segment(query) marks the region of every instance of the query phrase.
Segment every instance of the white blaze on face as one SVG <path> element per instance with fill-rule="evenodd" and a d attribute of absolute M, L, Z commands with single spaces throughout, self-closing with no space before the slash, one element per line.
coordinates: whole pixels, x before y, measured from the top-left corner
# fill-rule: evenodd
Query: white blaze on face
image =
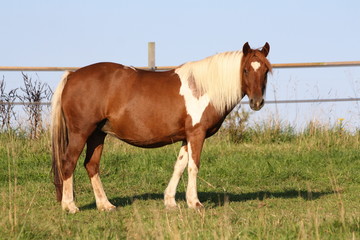
<path fill-rule="evenodd" d="M 255 72 L 260 68 L 261 64 L 259 62 L 255 61 L 250 63 L 252 64 L 251 65 Z"/>
<path fill-rule="evenodd" d="M 193 126 L 200 122 L 202 115 L 206 108 L 209 104 L 210 100 L 207 94 L 205 94 L 202 96 L 198 98 L 193 95 L 193 91 L 190 88 L 189 84 L 188 79 L 183 77 L 179 75 L 181 83 L 180 91 L 180 95 L 184 96 L 186 109 L 188 114 L 191 116 L 192 120 L 192 124 Z"/>

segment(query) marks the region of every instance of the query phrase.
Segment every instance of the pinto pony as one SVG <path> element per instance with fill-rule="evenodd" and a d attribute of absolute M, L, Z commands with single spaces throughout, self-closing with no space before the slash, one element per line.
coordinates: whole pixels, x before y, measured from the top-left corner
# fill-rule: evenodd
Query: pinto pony
<path fill-rule="evenodd" d="M 172 176 L 164 194 L 164 201 L 167 208 L 176 207 L 175 196 L 177 185 L 184 170 L 188 165 L 188 183 L 186 193 L 187 207 L 194 208 L 203 207 L 198 198 L 196 179 L 200 164 L 200 156 L 204 140 L 217 132 L 225 118 L 246 94 L 249 98 L 251 110 L 260 110 L 264 104 L 264 96 L 267 80 L 267 75 L 272 69 L 267 57 L 271 46 L 267 43 L 260 49 L 251 49 L 248 43 L 245 43 L 242 50 L 217 54 L 199 61 L 189 62 L 169 71 L 159 72 L 146 71 L 113 63 L 99 63 L 81 68 L 73 72 L 66 72 L 55 92 L 52 101 L 52 169 L 58 201 L 61 201 L 62 209 L 71 213 L 79 211 L 74 201 L 73 188 L 73 174 L 78 159 L 86 144 L 86 155 L 84 164 L 92 185 L 98 210 L 109 211 L 116 208 L 108 200 L 103 188 L 99 174 L 99 167 L 105 136 L 109 134 L 121 140 L 137 147 L 150 148 L 159 147 L 181 141 L 182 145 Z"/>

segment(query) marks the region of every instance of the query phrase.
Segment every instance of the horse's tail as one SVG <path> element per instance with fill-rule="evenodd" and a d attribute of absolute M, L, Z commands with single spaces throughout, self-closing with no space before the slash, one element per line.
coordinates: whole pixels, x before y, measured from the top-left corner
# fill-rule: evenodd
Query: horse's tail
<path fill-rule="evenodd" d="M 51 121 L 51 130 L 52 152 L 52 172 L 54 179 L 54 183 L 56 191 L 57 200 L 60 201 L 62 200 L 63 172 L 62 174 L 62 160 L 64 159 L 65 155 L 66 148 L 68 144 L 67 128 L 61 105 L 61 100 L 62 93 L 67 81 L 67 78 L 70 73 L 68 70 L 63 76 L 59 84 L 54 93 L 51 104 L 52 108 Z"/>

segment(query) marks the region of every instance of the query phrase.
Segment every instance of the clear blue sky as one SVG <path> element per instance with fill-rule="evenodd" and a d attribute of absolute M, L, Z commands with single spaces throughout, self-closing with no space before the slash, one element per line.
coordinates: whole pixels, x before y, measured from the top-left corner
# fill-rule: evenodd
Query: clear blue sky
<path fill-rule="evenodd" d="M 269 58 L 272 63 L 328 61 L 341 61 L 360 60 L 360 0 L 332 0 L 242 1 L 238 0 L 226 1 L 213 0 L 201 1 L 123 1 L 119 0 L 103 1 L 81 0 L 75 1 L 63 0 L 59 1 L 39 0 L 15 0 L 2 2 L 0 6 L 0 66 L 82 66 L 101 61 L 111 61 L 136 66 L 147 66 L 147 42 L 156 41 L 156 62 L 157 66 L 168 65 L 178 65 L 188 61 L 200 59 L 218 52 L 241 49 L 243 44 L 249 40 L 251 47 L 261 47 L 267 40 L 271 46 Z M 353 68 L 276 70 L 270 80 L 267 99 L 294 99 L 344 97 L 360 97 L 360 67 Z M 318 118 L 335 123 L 337 118 L 346 118 L 348 124 L 360 128 L 360 105 L 353 103 L 340 103 L 338 104 L 314 104 L 266 106 L 261 112 L 254 114 L 254 118 L 266 119 L 269 115 L 279 114 L 280 118 L 291 123 Z M 8 88 L 18 87 L 21 73 L 0 72 L 5 78 Z M 59 79 L 60 73 L 38 73 L 38 78 L 54 87 Z M 28 73 L 36 78 L 36 73 Z"/>

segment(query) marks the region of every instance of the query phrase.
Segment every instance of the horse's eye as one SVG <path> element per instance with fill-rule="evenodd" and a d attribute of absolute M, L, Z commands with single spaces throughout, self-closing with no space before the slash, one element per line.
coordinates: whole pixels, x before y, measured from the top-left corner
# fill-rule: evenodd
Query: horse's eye
<path fill-rule="evenodd" d="M 249 71 L 246 69 L 244 69 L 244 74 L 248 75 Z"/>

